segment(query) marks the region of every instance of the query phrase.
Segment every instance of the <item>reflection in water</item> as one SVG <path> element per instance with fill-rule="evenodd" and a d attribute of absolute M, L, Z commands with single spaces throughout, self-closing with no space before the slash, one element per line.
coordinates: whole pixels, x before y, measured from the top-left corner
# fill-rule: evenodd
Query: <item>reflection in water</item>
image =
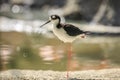
<path fill-rule="evenodd" d="M 27 57 L 28 55 L 28 53 L 23 53 L 23 57 Z"/>
<path fill-rule="evenodd" d="M 39 52 L 40 58 L 41 56 L 43 60 L 46 61 L 50 61 L 57 60 L 57 61 L 64 57 L 63 52 L 64 54 L 64 51 L 60 49 L 57 49 L 57 47 L 49 45 L 47 45 L 38 49 L 41 50 Z"/>
<path fill-rule="evenodd" d="M 36 38 L 30 35 L 32 35 L 32 34 L 26 34 L 15 32 L 3 32 L 1 38 L 6 40 L 7 41 L 12 45 L 16 45 L 16 48 L 13 48 L 13 47 L 9 45 L 9 48 L 8 46 L 0 47 L 0 53 L 3 53 L 9 57 L 11 58 L 5 61 L 10 62 L 6 64 L 8 65 L 3 65 L 2 60 L 0 60 L 0 64 L 2 64 L 5 68 L 12 69 L 35 69 L 50 70 L 54 70 L 65 71 L 67 67 L 67 57 L 68 49 L 65 44 L 54 38 L 47 38 L 38 34 L 39 35 L 35 34 L 34 35 L 37 35 Z M 120 48 L 119 37 L 113 39 L 112 37 L 108 39 L 106 37 L 106 40 L 101 42 L 98 41 L 94 43 L 95 42 L 90 42 L 93 40 L 98 40 L 98 39 L 90 37 L 86 37 L 87 40 L 82 41 L 82 40 L 74 42 L 73 44 L 73 48 L 74 52 L 73 53 L 72 58 L 69 65 L 69 70 L 79 70 L 94 69 L 98 69 L 111 68 L 118 67 L 120 66 L 119 62 L 120 63 L 119 59 L 120 57 L 118 56 L 120 51 L 119 48 Z M 5 58 L 0 55 L 0 56 L 0 59 Z M 14 53 L 12 55 L 12 57 L 10 53 Z M 109 42 L 108 40 L 113 40 Z M 25 36 L 20 36 L 20 35 L 24 35 Z M 3 69 L 3 68 L 4 67 L 0 68 Z M 6 36 L 7 34 L 7 38 Z M 17 35 L 17 39 L 16 37 Z M 102 41 L 102 38 L 101 39 Z M 20 47 L 17 47 L 18 46 Z"/>
<path fill-rule="evenodd" d="M 0 49 L 0 56 L 2 60 L 1 60 L 0 64 L 2 64 L 2 68 L 0 69 L 5 69 L 6 67 L 6 63 L 10 62 L 10 63 L 9 65 L 13 65 L 13 63 L 11 64 L 11 62 L 9 59 L 13 59 L 15 63 L 14 64 L 14 65 L 16 64 L 17 65 L 13 67 L 17 67 L 18 66 L 22 68 L 26 67 L 26 69 L 28 68 L 29 70 L 29 65 L 33 65 L 34 62 L 36 66 L 33 66 L 33 69 L 36 69 L 37 64 L 38 65 L 38 69 L 46 69 L 59 70 L 66 70 L 67 66 L 66 64 L 67 60 L 67 51 L 65 45 L 66 44 L 59 45 L 57 45 L 62 43 L 57 42 L 59 43 L 55 45 L 51 44 L 52 45 L 46 45 L 47 43 L 41 46 L 37 47 L 38 51 L 39 52 L 33 51 L 39 55 L 34 55 L 34 53 L 31 53 L 31 48 L 28 48 L 31 46 L 23 46 L 24 48 L 21 47 L 21 49 L 19 47 L 16 47 L 17 52 L 13 52 L 13 48 L 12 47 L 8 45 L 6 46 L 2 46 Z M 116 53 L 118 56 L 119 52 L 119 44 L 116 45 L 116 42 L 110 43 L 99 43 L 95 44 L 91 43 L 78 43 L 76 42 L 73 46 L 74 50 L 72 58 L 69 65 L 69 70 L 79 70 L 96 69 L 102 69 L 106 68 L 119 67 L 119 64 L 114 61 L 119 61 L 119 57 L 120 56 L 116 57 Z M 18 56 L 16 57 L 15 58 L 16 54 L 15 55 L 10 57 L 11 53 L 17 53 Z M 23 52 L 19 53 L 22 48 L 25 52 L 21 51 Z M 59 67 L 63 67 L 60 69 L 59 68 Z M 42 59 L 41 61 L 39 60 Z M 47 41 L 49 41 L 48 39 Z M 22 65 L 24 66 L 21 66 Z"/>
<path fill-rule="evenodd" d="M 11 56 L 11 59 L 14 61 L 10 61 L 9 68 L 18 69 L 42 69 L 61 70 L 66 70 L 67 54 L 67 47 L 52 35 L 52 37 L 50 37 L 51 32 L 48 36 L 47 34 L 43 36 L 42 34 L 35 33 L 36 31 L 40 29 L 38 28 L 41 23 L 38 23 L 41 21 L 28 21 L 26 22 L 22 20 L 18 20 L 3 18 L 1 18 L 1 30 L 0 34 L 2 42 L 1 40 L 2 45 L 3 44 L 10 44 L 13 46 L 21 46 L 21 48 L 17 47 L 15 48 L 18 50 L 12 50 L 12 47 L 10 47 L 1 52 L 2 53 L 9 54 L 9 52 L 14 51 L 11 53 L 15 53 L 14 56 Z M 119 67 L 120 59 L 119 55 L 120 51 L 120 38 L 118 37 L 96 37 L 88 36 L 86 39 L 82 40 L 82 39 L 77 41 L 73 43 L 73 51 L 74 49 L 73 55 L 70 66 L 70 70 L 75 70 L 80 69 L 78 70 L 89 69 L 99 69 L 104 68 Z M 50 63 L 53 65 L 48 65 L 45 63 Z M 26 34 L 28 32 L 32 32 L 34 33 Z M 32 27 L 31 26 L 31 25 L 36 25 Z M 4 32 L 4 30 L 7 31 L 9 32 Z M 31 66 L 33 67 L 32 68 L 29 66 L 30 64 Z M 37 66 L 33 66 L 32 65 L 36 64 L 35 65 Z M 43 31 L 45 30 L 41 30 L 39 31 Z M 0 59 L 0 63 L 2 62 Z M 39 45 L 38 46 L 38 47 L 35 46 Z M 1 48 L 2 50 L 4 49 L 2 48 Z M 1 56 L 0 58 L 1 60 Z"/>
<path fill-rule="evenodd" d="M 11 57 L 9 56 L 13 53 L 12 52 L 13 47 L 9 45 L 0 45 L 0 66 L 1 64 L 0 70 L 6 70 L 6 65 L 8 64 Z"/>

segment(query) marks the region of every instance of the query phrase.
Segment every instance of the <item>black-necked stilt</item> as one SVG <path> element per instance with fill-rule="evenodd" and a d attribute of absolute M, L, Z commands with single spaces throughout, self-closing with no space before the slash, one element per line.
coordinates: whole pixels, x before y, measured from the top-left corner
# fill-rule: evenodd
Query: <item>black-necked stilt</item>
<path fill-rule="evenodd" d="M 52 23 L 53 29 L 52 29 L 54 34 L 62 41 L 66 43 L 71 43 L 75 40 L 77 39 L 75 38 L 81 38 L 79 37 L 84 38 L 85 36 L 85 35 L 87 32 L 81 30 L 77 27 L 73 25 L 69 24 L 62 24 L 61 22 L 61 18 L 57 15 L 51 15 L 49 19 L 49 21 L 48 21 L 42 25 L 39 27 L 41 27 L 50 22 Z"/>
<path fill-rule="evenodd" d="M 62 24 L 61 22 L 61 18 L 57 15 L 51 15 L 49 19 L 49 21 L 48 21 L 42 25 L 39 27 L 41 27 L 50 22 L 52 23 L 53 29 L 52 29 L 54 34 L 62 41 L 66 43 L 71 43 L 75 40 L 77 39 L 75 38 L 80 38 L 78 37 L 84 38 L 86 33 L 88 32 L 86 32 L 81 30 L 77 27 L 73 25 L 69 24 Z M 69 49 L 68 47 L 69 51 L 68 58 L 68 64 L 67 67 L 68 65 L 67 69 L 68 67 L 67 75 L 67 79 L 69 76 L 68 72 L 70 67 L 71 62 L 72 50 L 71 44 L 68 44 Z"/>

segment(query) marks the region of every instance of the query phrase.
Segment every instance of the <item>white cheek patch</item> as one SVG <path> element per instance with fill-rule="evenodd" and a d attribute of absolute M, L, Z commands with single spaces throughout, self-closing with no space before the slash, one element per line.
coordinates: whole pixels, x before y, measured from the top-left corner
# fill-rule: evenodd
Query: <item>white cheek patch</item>
<path fill-rule="evenodd" d="M 57 18 L 56 20 L 52 20 L 53 25 L 56 26 L 58 26 L 56 25 L 60 22 L 59 21 Z"/>
<path fill-rule="evenodd" d="M 57 18 L 54 16 L 52 16 L 52 18 Z"/>

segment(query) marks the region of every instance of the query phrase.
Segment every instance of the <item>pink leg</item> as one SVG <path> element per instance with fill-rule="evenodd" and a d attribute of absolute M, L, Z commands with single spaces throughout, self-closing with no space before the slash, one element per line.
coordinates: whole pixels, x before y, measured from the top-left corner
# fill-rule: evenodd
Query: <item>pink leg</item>
<path fill-rule="evenodd" d="M 69 72 L 71 64 L 72 54 L 72 47 L 71 43 L 67 43 L 68 52 L 67 55 L 68 60 L 67 65 L 67 80 L 69 79 Z"/>

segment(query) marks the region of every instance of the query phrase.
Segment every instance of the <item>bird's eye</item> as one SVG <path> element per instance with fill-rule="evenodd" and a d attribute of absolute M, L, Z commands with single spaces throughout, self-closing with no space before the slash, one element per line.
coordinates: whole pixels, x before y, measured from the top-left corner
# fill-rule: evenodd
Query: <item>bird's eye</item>
<path fill-rule="evenodd" d="M 55 18 L 55 16 L 52 17 Z"/>
<path fill-rule="evenodd" d="M 56 16 L 52 16 L 53 19 L 56 19 Z"/>

